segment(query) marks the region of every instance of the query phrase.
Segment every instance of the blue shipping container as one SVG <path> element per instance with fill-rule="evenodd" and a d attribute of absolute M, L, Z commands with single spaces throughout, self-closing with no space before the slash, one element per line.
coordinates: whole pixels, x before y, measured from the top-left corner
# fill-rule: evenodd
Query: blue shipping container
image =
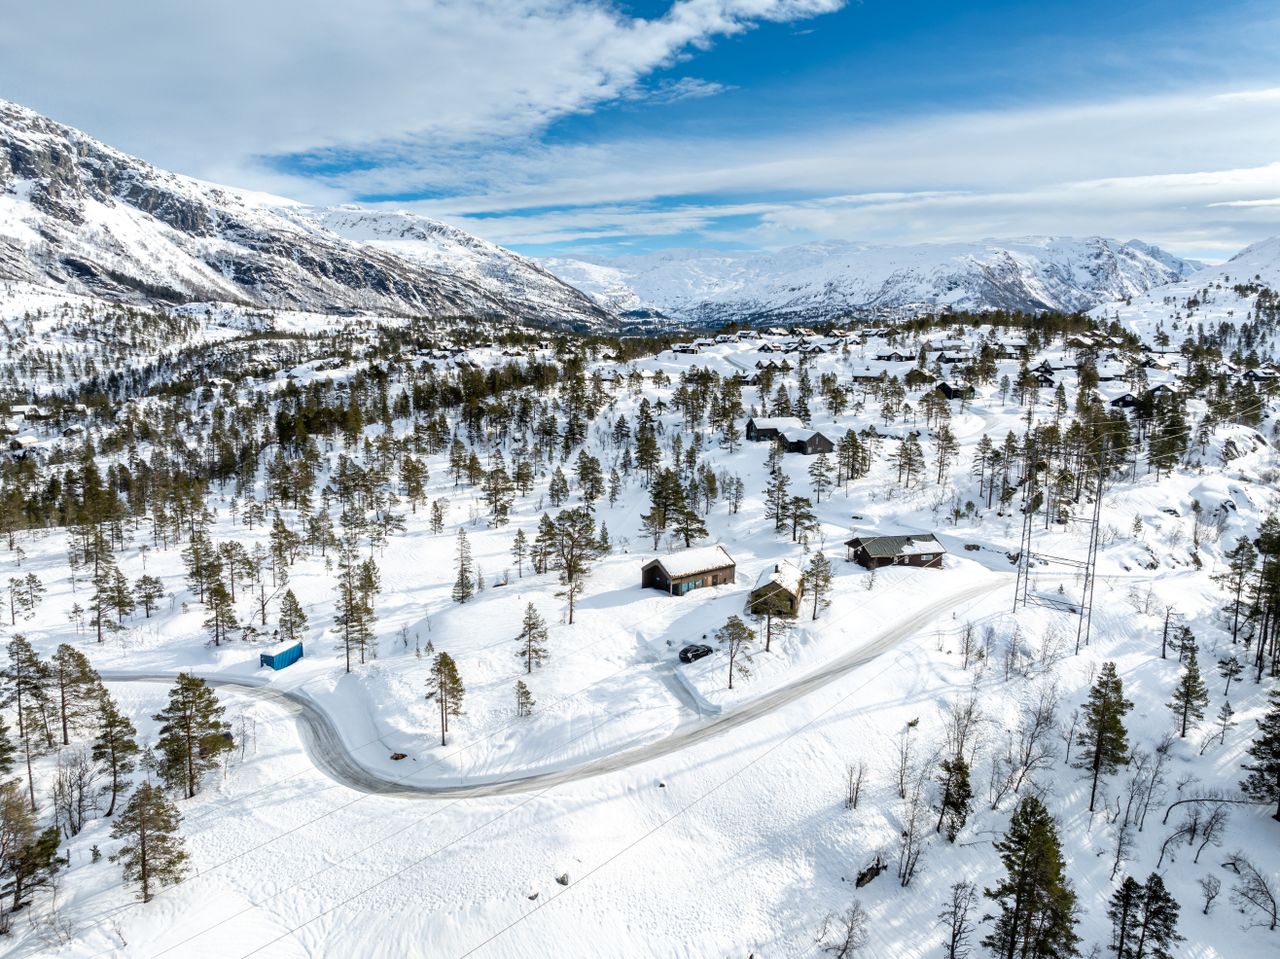
<path fill-rule="evenodd" d="M 303 657 L 303 644 L 300 642 L 280 652 L 272 654 L 264 653 L 260 655 L 260 666 L 269 666 L 276 670 L 282 669 L 294 663 Z"/>

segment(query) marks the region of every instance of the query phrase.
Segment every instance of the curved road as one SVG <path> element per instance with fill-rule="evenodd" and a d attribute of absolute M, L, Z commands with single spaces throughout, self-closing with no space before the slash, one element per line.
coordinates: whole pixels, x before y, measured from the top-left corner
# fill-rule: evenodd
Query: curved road
<path fill-rule="evenodd" d="M 946 611 L 1007 585 L 1002 582 L 970 587 L 924 607 L 868 643 L 828 663 L 817 670 L 735 710 L 714 717 L 694 721 L 661 740 L 573 766 L 462 785 L 417 785 L 392 779 L 362 765 L 348 749 L 330 716 L 305 695 L 246 679 L 205 677 L 209 685 L 234 687 L 247 694 L 281 706 L 298 720 L 304 744 L 312 761 L 332 779 L 355 790 L 373 794 L 409 798 L 466 798 L 519 793 L 572 782 L 623 769 L 668 754 L 727 732 L 778 709 L 872 661 Z M 175 675 L 142 672 L 104 671 L 100 677 L 109 682 L 173 682 Z"/>

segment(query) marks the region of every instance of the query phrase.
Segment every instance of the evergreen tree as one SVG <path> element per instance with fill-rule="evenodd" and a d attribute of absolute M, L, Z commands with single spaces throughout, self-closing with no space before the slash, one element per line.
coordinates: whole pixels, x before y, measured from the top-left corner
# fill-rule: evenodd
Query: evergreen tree
<path fill-rule="evenodd" d="M 110 858 L 121 863 L 125 881 L 138 884 L 140 901 L 150 902 L 156 887 L 180 882 L 186 873 L 188 857 L 178 830 L 181 820 L 179 811 L 160 789 L 145 781 L 130 798 L 112 828 L 112 838 L 124 840 L 124 845 Z"/>
<path fill-rule="evenodd" d="M 181 788 L 188 799 L 196 796 L 203 773 L 216 767 L 222 754 L 232 748 L 229 724 L 223 720 L 225 709 L 205 680 L 188 673 L 180 673 L 165 708 L 153 717 L 160 724 L 159 751 L 159 774 L 169 788 Z"/>
<path fill-rule="evenodd" d="M 817 528 L 817 519 L 812 507 L 812 503 L 808 497 L 794 496 L 787 503 L 787 515 L 791 525 L 792 541 L 798 543 L 800 532 L 808 532 Z"/>
<path fill-rule="evenodd" d="M 91 758 L 104 769 L 109 778 L 109 783 L 103 787 L 103 792 L 109 792 L 109 804 L 105 814 L 109 818 L 113 813 L 127 776 L 134 770 L 139 749 L 136 739 L 136 729 L 130 719 L 121 712 L 105 688 L 99 688 L 98 733 L 92 747 Z"/>
<path fill-rule="evenodd" d="M 1224 691 L 1224 697 L 1229 696 L 1229 691 L 1232 681 L 1239 678 L 1243 674 L 1244 665 L 1236 655 L 1218 660 L 1218 674 L 1227 681 Z"/>
<path fill-rule="evenodd" d="M 231 631 L 239 627 L 231 597 L 227 587 L 221 579 L 209 585 L 206 594 L 207 613 L 203 625 L 216 647 L 231 639 Z"/>
<path fill-rule="evenodd" d="M 1208 690 L 1201 676 L 1198 666 L 1196 647 L 1194 643 L 1188 646 L 1183 672 L 1169 705 L 1180 724 L 1180 737 L 1185 738 L 1189 723 L 1203 719 L 1205 710 L 1209 702 Z"/>
<path fill-rule="evenodd" d="M 523 571 L 523 564 L 524 560 L 529 553 L 528 539 L 523 529 L 517 529 L 511 549 L 511 554 L 517 565 L 518 573 L 518 577 L 522 579 Z"/>
<path fill-rule="evenodd" d="M 353 651 L 359 653 L 360 661 L 364 662 L 366 649 L 372 644 L 374 616 L 370 600 L 369 576 L 358 553 L 355 539 L 349 536 L 342 542 L 339 554 L 339 573 L 337 603 L 332 631 L 338 638 L 344 654 L 346 673 L 351 671 Z"/>
<path fill-rule="evenodd" d="M 449 718 L 460 716 L 465 690 L 453 658 L 447 652 L 441 652 L 435 657 L 428 680 L 428 698 L 435 698 L 439 709 L 441 732 L 441 746 L 447 745 L 447 737 Z"/>
<path fill-rule="evenodd" d="M 457 543 L 457 572 L 451 594 L 452 599 L 459 604 L 467 602 L 475 594 L 475 572 L 468 540 L 465 531 L 460 528 L 458 532 Z"/>
<path fill-rule="evenodd" d="M 161 580 L 148 574 L 144 574 L 135 582 L 134 592 L 138 605 L 142 607 L 146 618 L 150 617 L 151 613 L 157 609 L 159 601 L 164 597 L 164 587 Z"/>
<path fill-rule="evenodd" d="M 520 634 L 516 638 L 520 648 L 520 656 L 525 662 L 527 673 L 531 673 L 535 666 L 540 667 L 548 656 L 546 642 L 548 634 L 546 624 L 532 602 L 529 602 L 524 615 Z"/>
<path fill-rule="evenodd" d="M 593 562 L 604 553 L 591 513 L 584 508 L 571 508 L 558 513 L 554 525 L 554 546 L 560 572 L 560 582 L 565 588 L 561 595 L 566 597 L 568 604 L 568 624 L 573 624 L 577 596 L 581 593 Z"/>
<path fill-rule="evenodd" d="M 962 755 L 958 754 L 951 759 L 944 759 L 940 765 L 939 784 L 941 788 L 940 814 L 935 831 L 940 833 L 945 825 L 948 842 L 954 843 L 960 831 L 966 823 L 972 800 L 972 792 L 968 765 Z"/>
<path fill-rule="evenodd" d="M 531 693 L 527 685 L 521 680 L 517 680 L 515 684 L 515 694 L 517 710 L 517 715 L 523 717 L 531 715 L 535 702 Z"/>
<path fill-rule="evenodd" d="M 281 601 L 278 619 L 279 638 L 283 642 L 294 642 L 301 641 L 304 637 L 308 621 L 307 617 L 291 588 L 287 589 Z"/>
<path fill-rule="evenodd" d="M 812 557 L 805 571 L 804 580 L 804 586 L 810 593 L 812 600 L 812 619 L 816 620 L 820 608 L 827 608 L 830 604 L 829 594 L 832 584 L 833 575 L 831 562 L 820 549 Z"/>
<path fill-rule="evenodd" d="M 981 942 L 1001 959 L 1067 959 L 1078 954 L 1078 937 L 1074 930 L 1076 897 L 1067 878 L 1055 822 L 1040 801 L 1033 796 L 1024 796 L 1015 810 L 1005 836 L 994 844 L 1006 872 L 1005 877 L 993 888 L 984 890 L 985 896 L 997 903 L 993 929 Z"/>
<path fill-rule="evenodd" d="M 1277 806 L 1273 817 L 1280 822 L 1280 689 L 1270 692 L 1268 712 L 1258 721 L 1258 733 L 1248 751 L 1253 761 L 1242 766 L 1249 774 L 1240 785 L 1242 791 L 1250 798 L 1260 803 L 1272 803 Z"/>
<path fill-rule="evenodd" d="M 63 745 L 70 744 L 70 734 L 95 717 L 101 692 L 101 681 L 88 659 L 82 652 L 66 644 L 61 644 L 51 659 L 49 670 L 50 684 L 59 718 Z"/>
<path fill-rule="evenodd" d="M 63 862 L 57 855 L 61 839 L 58 825 L 51 825 L 41 831 L 33 811 L 28 807 L 18 782 L 0 784 L 0 875 L 5 885 L 5 891 L 11 895 L 9 912 L 15 912 L 27 905 L 30 893 L 51 881 Z M 9 918 L 0 910 L 0 934 L 8 931 Z"/>
<path fill-rule="evenodd" d="M 4 780 L 12 773 L 15 763 L 16 748 L 10 736 L 10 728 L 0 714 L 0 781 Z"/>
<path fill-rule="evenodd" d="M 833 484 L 831 460 L 825 452 L 820 452 L 810 466 L 808 472 L 816 503 L 820 505 L 824 491 L 828 492 Z"/>
<path fill-rule="evenodd" d="M 1107 915 L 1112 924 L 1112 939 L 1109 949 L 1116 954 L 1117 959 L 1136 959 L 1141 930 L 1141 916 L 1145 898 L 1145 890 L 1142 884 L 1130 876 L 1126 876 L 1111 898 L 1107 910 Z"/>
<path fill-rule="evenodd" d="M 732 690 L 735 673 L 744 678 L 750 676 L 750 646 L 756 635 L 737 615 L 732 615 L 716 633 L 716 639 L 727 655 L 728 663 L 728 688 Z"/>
<path fill-rule="evenodd" d="M 1133 704 L 1124 698 L 1122 683 L 1116 671 L 1114 662 L 1105 662 L 1084 707 L 1082 728 L 1077 740 L 1082 748 L 1074 766 L 1089 771 L 1092 777 L 1089 811 L 1094 812 L 1098 782 L 1101 775 L 1114 773 L 1118 767 L 1128 761 L 1127 735 L 1123 720 Z"/>
<path fill-rule="evenodd" d="M 1211 578 L 1228 594 L 1229 602 L 1225 610 L 1231 617 L 1232 644 L 1237 642 L 1241 620 L 1249 610 L 1248 589 L 1257 559 L 1257 551 L 1249 538 L 1241 536 L 1238 540 L 1236 546 L 1223 554 L 1228 564 L 1223 572 L 1216 574 Z"/>
<path fill-rule="evenodd" d="M 1174 959 L 1171 949 L 1186 938 L 1177 933 L 1176 928 L 1180 910 L 1178 903 L 1168 892 L 1160 875 L 1152 872 L 1144 885 L 1138 944 L 1134 959 Z"/>
<path fill-rule="evenodd" d="M 673 532 L 683 538 L 686 548 L 691 547 L 693 540 L 705 538 L 708 534 L 707 526 L 701 516 L 692 508 L 685 506 L 674 517 Z"/>
<path fill-rule="evenodd" d="M 780 464 L 771 469 L 765 491 L 765 514 L 767 518 L 773 520 L 775 532 L 782 531 L 786 522 L 791 498 L 789 494 L 790 481 Z"/>
<path fill-rule="evenodd" d="M 51 705 L 48 698 L 49 670 L 47 665 L 41 661 L 24 635 L 16 634 L 8 645 L 9 662 L 0 677 L 3 681 L 3 698 L 0 705 L 14 710 L 17 726 L 17 739 L 23 750 L 28 776 L 28 788 L 31 812 L 36 810 L 33 765 L 33 759 L 54 745 L 53 737 L 46 724 Z"/>

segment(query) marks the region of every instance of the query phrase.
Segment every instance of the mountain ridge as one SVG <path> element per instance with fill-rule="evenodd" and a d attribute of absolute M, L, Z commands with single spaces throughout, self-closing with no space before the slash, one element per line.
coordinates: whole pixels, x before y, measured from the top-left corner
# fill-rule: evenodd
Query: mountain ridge
<path fill-rule="evenodd" d="M 341 231 L 353 219 L 349 211 L 312 207 L 282 198 L 224 187 L 165 171 L 14 103 L 0 99 L 0 279 L 26 281 L 123 302 L 187 303 L 213 301 L 326 313 L 365 310 L 401 315 L 503 317 L 577 329 L 610 328 L 614 318 L 584 295 L 525 258 L 452 227 L 409 214 L 367 214 L 395 218 L 417 231 L 418 243 L 430 237 L 431 256 L 352 238 Z"/>
<path fill-rule="evenodd" d="M 769 253 L 704 250 L 671 251 L 618 258 L 543 258 L 541 264 L 615 312 L 651 311 L 680 321 L 697 323 L 786 321 L 883 313 L 932 312 L 947 309 L 1007 309 L 1034 312 L 1046 310 L 1077 311 L 1144 293 L 1148 290 L 1183 278 L 1203 266 L 1141 241 L 1122 242 L 1102 237 L 1024 237 L 963 243 L 892 245 L 839 241 L 810 243 Z"/>

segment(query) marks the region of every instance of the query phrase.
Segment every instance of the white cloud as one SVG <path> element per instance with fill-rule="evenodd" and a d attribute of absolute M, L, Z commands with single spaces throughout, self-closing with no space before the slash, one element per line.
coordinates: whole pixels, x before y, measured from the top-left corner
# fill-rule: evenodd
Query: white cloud
<path fill-rule="evenodd" d="M 653 71 L 762 21 L 789 21 L 839 9 L 846 0 L 675 0 L 665 16 L 650 20 L 628 17 L 606 0 L 341 0 L 187 0 L 175 3 L 102 3 L 98 0 L 63 0 L 57 3 L 10 4 L 0 36 L 0 89 L 8 96 L 163 165 L 202 177 L 243 182 L 256 155 L 354 149 L 377 156 L 379 144 L 430 152 L 444 145 L 529 136 L 556 118 L 628 95 Z M 711 87 L 692 81 L 667 88 L 669 93 L 688 95 L 711 92 Z"/>

